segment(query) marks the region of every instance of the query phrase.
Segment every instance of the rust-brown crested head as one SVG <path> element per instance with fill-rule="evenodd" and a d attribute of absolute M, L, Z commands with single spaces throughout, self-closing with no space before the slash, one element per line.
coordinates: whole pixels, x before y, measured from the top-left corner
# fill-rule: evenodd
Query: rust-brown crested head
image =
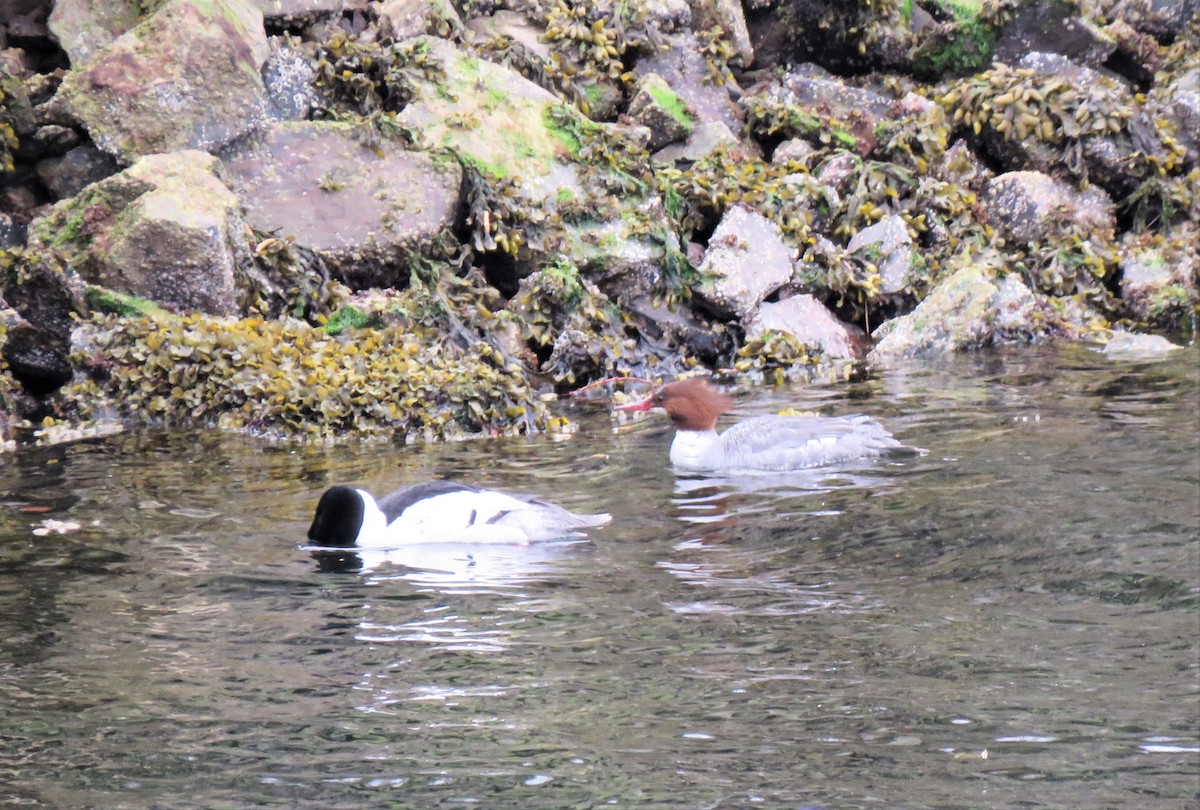
<path fill-rule="evenodd" d="M 679 430 L 714 430 L 719 417 L 730 409 L 733 403 L 729 397 L 703 378 L 691 378 L 664 385 L 649 397 L 650 407 L 662 408 Z"/>

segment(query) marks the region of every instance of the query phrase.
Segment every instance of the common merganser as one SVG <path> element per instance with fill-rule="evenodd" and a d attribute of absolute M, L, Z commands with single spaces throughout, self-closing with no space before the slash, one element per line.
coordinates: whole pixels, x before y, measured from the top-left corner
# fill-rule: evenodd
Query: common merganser
<path fill-rule="evenodd" d="M 885 451 L 905 448 L 883 426 L 869 417 L 860 415 L 838 417 L 773 415 L 756 417 L 737 423 L 719 435 L 715 429 L 719 417 L 732 407 L 732 400 L 701 377 L 665 384 L 643 401 L 616 407 L 622 411 L 663 410 L 678 428 L 670 449 L 670 460 L 676 468 L 692 471 L 788 471 L 878 456 Z"/>
<path fill-rule="evenodd" d="M 522 544 L 570 536 L 580 529 L 599 526 L 610 522 L 609 514 L 576 514 L 554 504 L 527 495 L 513 495 L 450 481 L 435 481 L 399 489 L 376 501 L 367 490 L 336 485 L 323 492 L 307 535 L 312 545 L 330 548 L 384 548 L 411 544 L 445 542 Z"/>

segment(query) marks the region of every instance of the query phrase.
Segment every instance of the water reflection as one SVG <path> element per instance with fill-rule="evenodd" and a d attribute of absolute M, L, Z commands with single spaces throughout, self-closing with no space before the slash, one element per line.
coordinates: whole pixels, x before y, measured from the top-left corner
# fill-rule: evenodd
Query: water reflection
<path fill-rule="evenodd" d="M 15 455 L 0 463 L 0 804 L 85 807 L 558 807 L 1138 807 L 1175 810 L 1195 807 L 1200 696 L 1196 642 L 1200 587 L 1200 393 L 1195 352 L 1154 364 L 1119 362 L 1087 352 L 1029 350 L 888 373 L 858 384 L 744 391 L 741 416 L 791 407 L 833 413 L 868 411 L 929 456 L 781 481 L 673 476 L 668 466 L 669 425 L 614 431 L 603 411 L 572 413 L 581 430 L 561 443 L 537 438 L 426 447 L 274 445 L 211 434 L 144 434 Z M 586 542 L 527 547 L 416 548 L 324 566 L 301 546 L 317 490 L 347 479 L 378 489 L 439 477 L 465 478 L 493 488 L 536 492 L 577 511 L 611 511 L 614 522 Z M 69 534 L 32 534 L 51 519 L 81 527 Z"/>
<path fill-rule="evenodd" d="M 358 572 L 371 575 L 370 581 L 376 583 L 394 580 L 431 588 L 448 593 L 485 593 L 536 581 L 555 572 L 558 563 L 569 555 L 583 553 L 591 544 L 585 538 L 527 544 L 415 543 L 395 547 L 345 550 L 314 549 L 310 552 L 320 571 L 335 573 Z"/>

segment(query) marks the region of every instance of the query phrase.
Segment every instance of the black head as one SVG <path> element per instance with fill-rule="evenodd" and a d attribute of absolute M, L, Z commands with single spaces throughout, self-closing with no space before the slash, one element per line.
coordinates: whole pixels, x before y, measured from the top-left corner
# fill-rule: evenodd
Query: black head
<path fill-rule="evenodd" d="M 317 506 L 313 521 L 308 531 L 308 539 L 312 544 L 327 547 L 350 547 L 354 545 L 363 521 L 364 507 L 362 496 L 353 488 L 345 486 L 336 486 L 327 490 L 322 496 Z"/>

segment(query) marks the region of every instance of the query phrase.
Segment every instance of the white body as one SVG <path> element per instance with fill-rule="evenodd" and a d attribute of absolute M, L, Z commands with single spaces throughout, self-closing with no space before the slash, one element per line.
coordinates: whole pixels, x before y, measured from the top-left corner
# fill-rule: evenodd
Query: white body
<path fill-rule="evenodd" d="M 678 430 L 671 446 L 670 460 L 677 469 L 701 471 L 783 471 L 801 469 L 859 459 L 876 457 L 885 450 L 902 446 L 880 424 L 865 416 L 837 417 L 802 416 L 764 416 L 749 419 L 734 425 L 720 435 L 714 430 Z"/>
<path fill-rule="evenodd" d="M 364 515 L 356 541 L 357 546 L 365 548 L 383 548 L 409 544 L 446 542 L 465 543 L 521 544 L 569 536 L 577 529 L 601 525 L 609 521 L 609 515 L 578 515 L 552 504 L 526 500 L 496 491 L 458 491 L 441 494 L 416 501 L 389 523 L 373 497 L 365 490 L 357 489 L 363 499 Z"/>

